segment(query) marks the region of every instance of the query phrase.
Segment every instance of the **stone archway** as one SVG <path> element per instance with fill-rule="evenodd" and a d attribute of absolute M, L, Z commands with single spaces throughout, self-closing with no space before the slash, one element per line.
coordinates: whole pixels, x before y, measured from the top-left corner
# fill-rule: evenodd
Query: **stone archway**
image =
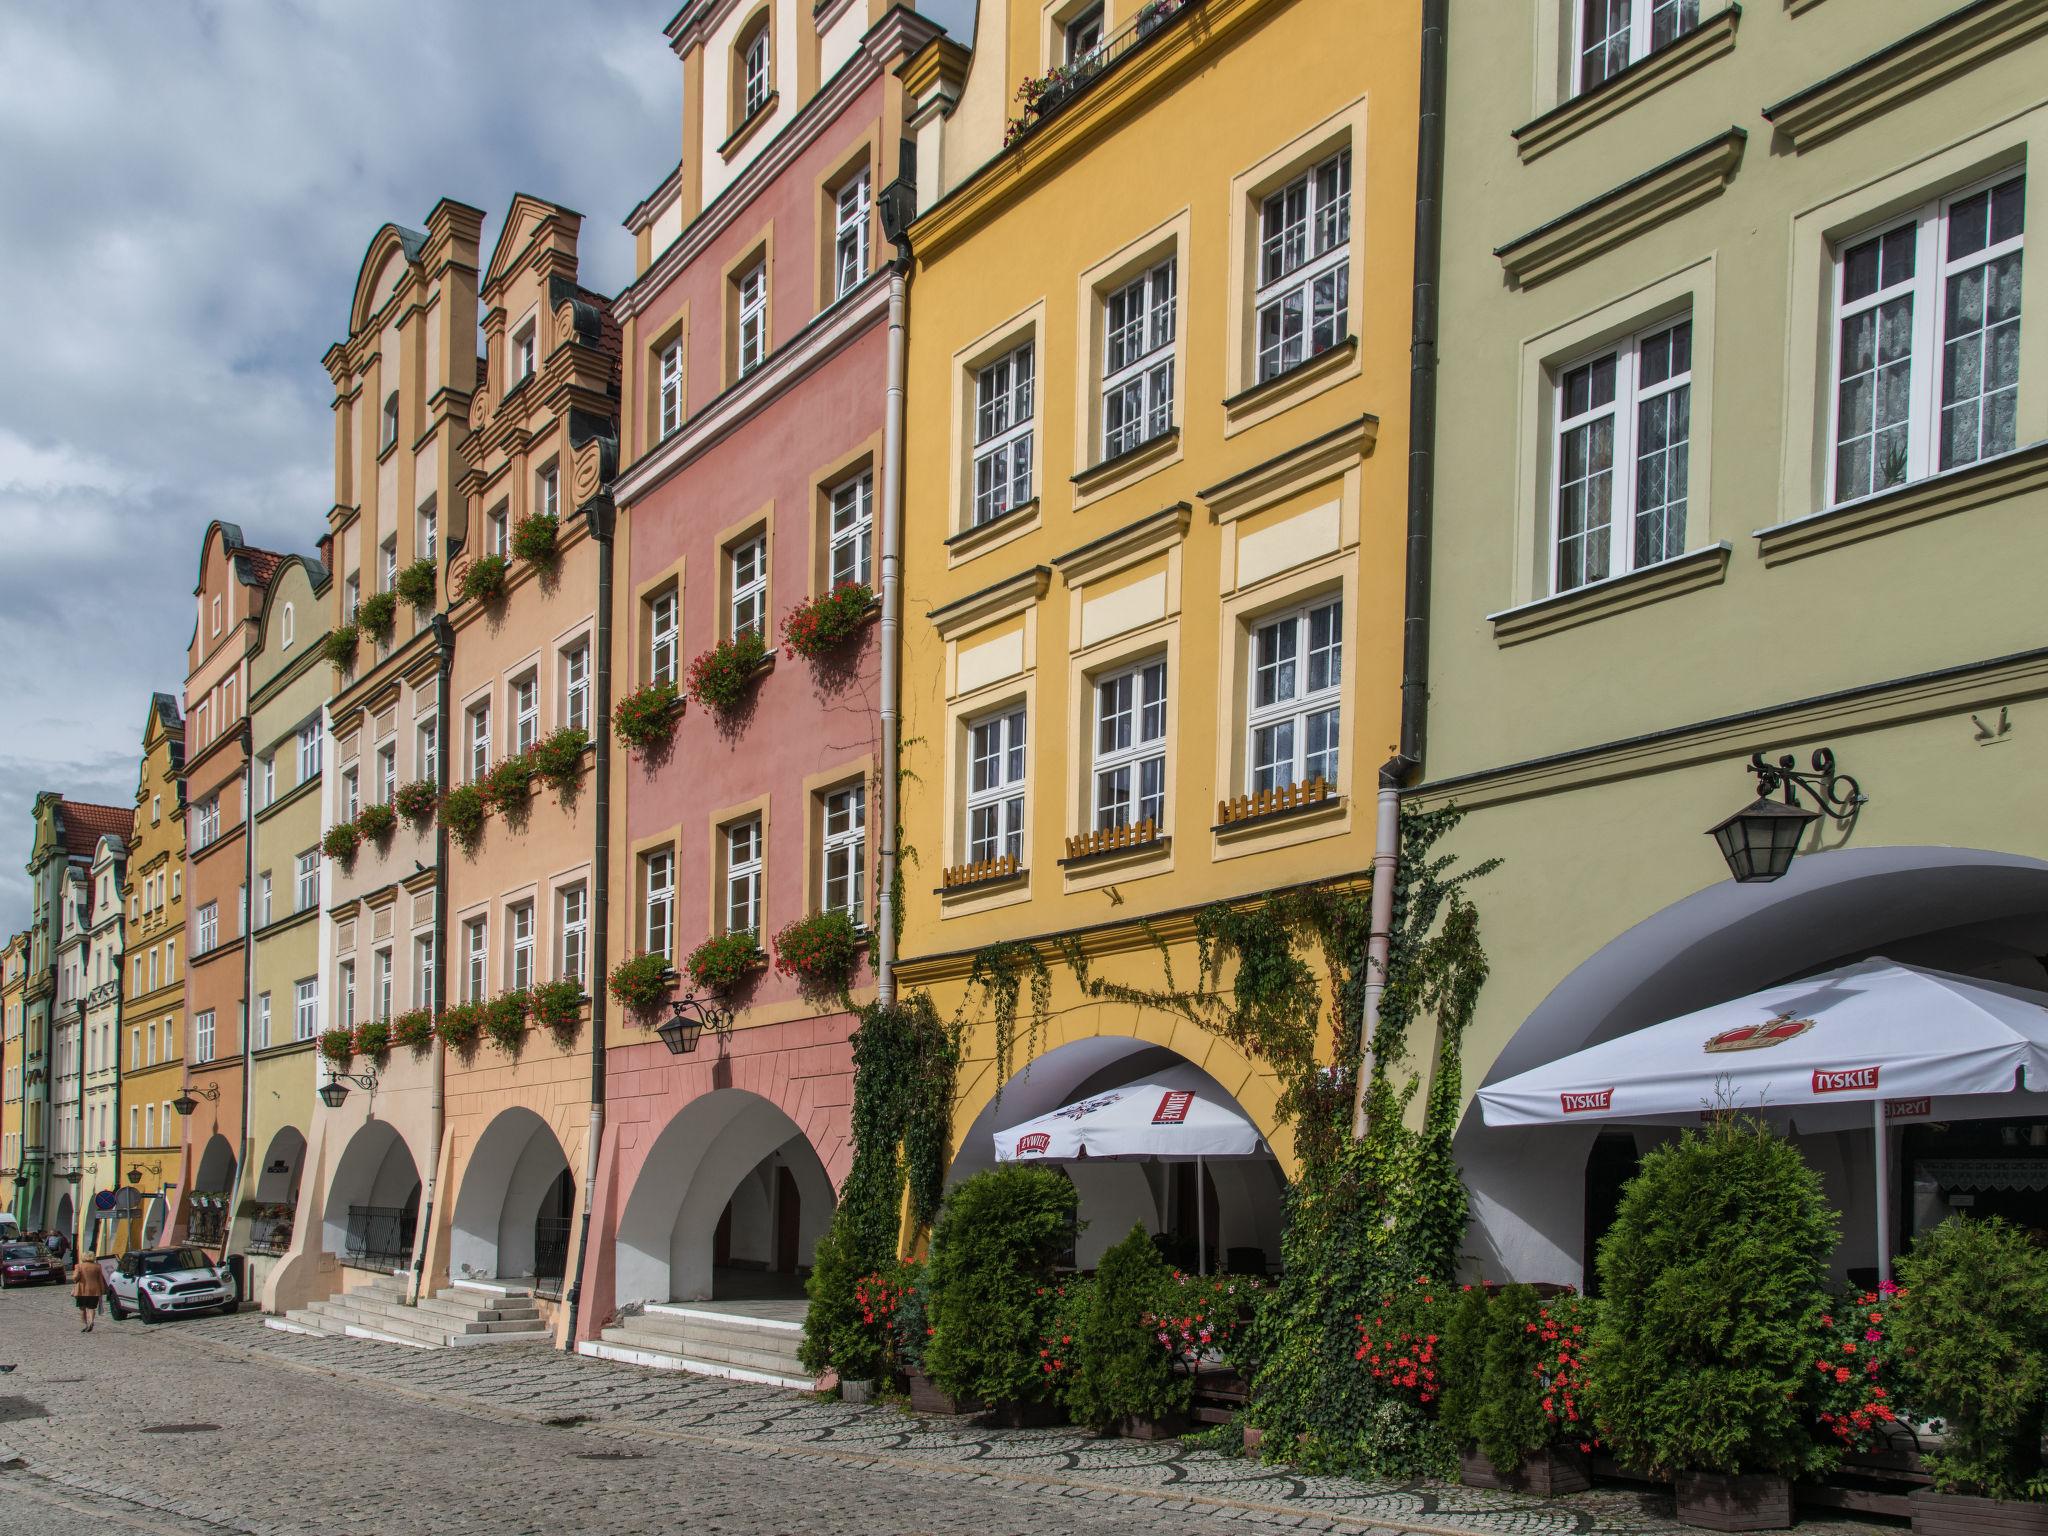
<path fill-rule="evenodd" d="M 516 1105 L 494 1117 L 469 1154 L 453 1209 L 449 1238 L 449 1278 L 531 1283 L 537 1289 L 558 1290 L 563 1279 L 574 1185 L 566 1155 L 549 1124 L 533 1111 Z"/>
<path fill-rule="evenodd" d="M 828 1226 L 837 1197 L 822 1162 L 795 1122 L 773 1102 L 745 1090 L 721 1088 L 692 1101 L 671 1118 L 651 1147 L 624 1207 L 615 1238 L 617 1304 L 779 1294 L 802 1295 L 798 1277 L 808 1269 L 816 1241 Z"/>
<path fill-rule="evenodd" d="M 388 1271 L 408 1268 L 412 1259 L 422 1183 L 409 1147 L 388 1121 L 369 1120 L 352 1135 L 337 1164 L 325 1204 L 320 1240 L 322 1249 L 357 1267 Z"/>
<path fill-rule="evenodd" d="M 1499 1080 L 1642 1027 L 1782 982 L 1873 956 L 2039 989 L 2048 988 L 2048 863 L 2014 854 L 1927 845 L 1838 850 L 1798 858 L 1785 878 L 1764 886 L 1721 881 L 1658 911 L 1609 941 L 1559 981 L 1516 1031 L 1488 1069 L 1484 1082 Z M 1587 1169 L 1599 1132 L 1618 1133 L 1617 1125 L 1487 1128 L 1473 1100 L 1456 1135 L 1456 1155 L 1472 1195 L 1467 1262 L 1487 1276 L 1581 1284 L 1587 1233 Z M 1874 1196 L 1866 1133 L 1799 1138 L 1839 1208 L 1865 1210 Z M 1864 1267 L 1876 1259 L 1866 1222 L 1845 1221 L 1838 1265 Z M 1639 1151 L 1676 1132 L 1647 1126 L 1635 1132 Z"/>
<path fill-rule="evenodd" d="M 279 1254 L 290 1247 L 307 1145 L 305 1135 L 294 1126 L 284 1126 L 274 1134 L 259 1163 L 253 1194 L 255 1207 L 248 1239 L 250 1249 Z"/>

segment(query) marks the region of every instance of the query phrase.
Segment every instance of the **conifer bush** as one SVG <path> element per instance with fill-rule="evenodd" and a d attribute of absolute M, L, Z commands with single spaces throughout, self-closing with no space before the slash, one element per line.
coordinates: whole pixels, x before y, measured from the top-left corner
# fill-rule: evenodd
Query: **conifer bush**
<path fill-rule="evenodd" d="M 930 1335 L 924 1365 L 936 1387 L 954 1396 L 998 1403 L 1038 1401 L 1047 1393 L 1037 1351 L 1052 1308 L 1052 1269 L 1075 1232 L 1077 1196 L 1069 1180 L 1043 1167 L 1003 1165 L 963 1181 L 948 1193 L 933 1231 L 928 1266 Z"/>
<path fill-rule="evenodd" d="M 1128 1418 L 1158 1418 L 1186 1409 L 1192 1393 L 1192 1377 L 1174 1369 L 1174 1361 L 1151 1322 L 1174 1283 L 1172 1270 L 1160 1257 L 1152 1238 L 1142 1225 L 1135 1225 L 1127 1236 L 1102 1256 L 1085 1304 L 1073 1319 L 1075 1335 L 1069 1356 L 1076 1368 L 1060 1394 L 1069 1412 L 1079 1422 L 1105 1430 Z"/>

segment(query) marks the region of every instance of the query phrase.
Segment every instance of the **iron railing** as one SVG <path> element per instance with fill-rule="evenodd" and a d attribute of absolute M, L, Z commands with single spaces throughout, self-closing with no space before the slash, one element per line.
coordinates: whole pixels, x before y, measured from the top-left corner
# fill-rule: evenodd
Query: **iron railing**
<path fill-rule="evenodd" d="M 407 1209 L 350 1205 L 344 1261 L 359 1268 L 394 1270 L 404 1267 L 410 1261 L 416 1215 Z"/>
<path fill-rule="evenodd" d="M 572 1223 L 568 1217 L 539 1217 L 535 1223 L 534 1285 L 537 1290 L 559 1291 L 565 1276 Z"/>
<path fill-rule="evenodd" d="M 1096 81 L 1114 65 L 1148 41 L 1178 15 L 1194 9 L 1199 0 L 1146 0 L 1128 23 L 1101 40 L 1093 50 L 1026 82 L 1020 97 L 1023 111 L 1011 124 L 1008 137 L 1011 142 L 1031 130 Z"/>
<path fill-rule="evenodd" d="M 192 1244 L 203 1247 L 216 1247 L 223 1241 L 226 1225 L 227 1214 L 224 1209 L 216 1207 L 196 1207 L 191 1211 L 187 1239 Z"/>

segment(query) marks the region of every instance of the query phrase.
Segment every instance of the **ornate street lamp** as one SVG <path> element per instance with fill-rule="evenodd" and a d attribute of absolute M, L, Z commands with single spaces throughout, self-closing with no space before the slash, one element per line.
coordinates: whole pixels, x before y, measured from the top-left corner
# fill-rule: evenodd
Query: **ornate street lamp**
<path fill-rule="evenodd" d="M 687 1054 L 694 1051 L 703 1032 L 708 1028 L 717 1036 L 723 1038 L 731 1033 L 731 1011 L 703 1001 L 693 993 L 672 1001 L 670 1018 L 658 1027 L 656 1032 L 673 1055 Z"/>
<path fill-rule="evenodd" d="M 180 1117 L 190 1117 L 196 1108 L 199 1098 L 215 1103 L 221 1095 L 217 1084 L 198 1086 L 188 1084 L 183 1086 L 180 1095 L 172 1101 L 172 1106 Z"/>
<path fill-rule="evenodd" d="M 1867 799 L 1854 777 L 1838 772 L 1831 749 L 1819 748 L 1812 754 L 1810 773 L 1797 770 L 1795 756 L 1786 753 L 1772 765 L 1760 751 L 1752 755 L 1748 770 L 1757 776 L 1758 799 L 1708 830 L 1718 845 L 1734 879 L 1742 884 L 1775 881 L 1787 872 L 1809 825 L 1825 815 L 1841 826 L 1850 822 Z M 1797 793 L 1803 788 L 1821 807 L 1817 811 L 1802 804 Z M 1769 798 L 1782 790 L 1782 801 Z"/>
<path fill-rule="evenodd" d="M 359 1074 L 338 1071 L 330 1067 L 328 1080 L 318 1090 L 318 1095 L 325 1106 L 330 1109 L 339 1109 L 347 1098 L 350 1084 L 367 1092 L 375 1089 L 378 1080 L 374 1070 L 368 1069 Z"/>

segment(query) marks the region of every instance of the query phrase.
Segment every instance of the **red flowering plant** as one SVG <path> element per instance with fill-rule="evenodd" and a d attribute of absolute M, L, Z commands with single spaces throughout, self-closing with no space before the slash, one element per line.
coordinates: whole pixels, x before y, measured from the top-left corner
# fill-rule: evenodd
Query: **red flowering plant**
<path fill-rule="evenodd" d="M 872 589 L 864 582 L 843 582 L 822 595 L 799 604 L 782 619 L 781 632 L 785 653 L 794 659 L 799 657 L 814 661 L 834 654 L 863 627 L 873 600 Z"/>
<path fill-rule="evenodd" d="M 885 1271 L 874 1271 L 859 1278 L 854 1285 L 854 1307 L 863 1341 L 880 1367 L 875 1374 L 885 1378 L 916 1364 L 906 1348 L 904 1325 L 906 1316 L 914 1311 L 918 1323 L 922 1326 L 923 1309 L 915 1304 L 923 1266 L 900 1262 Z M 921 1339 L 913 1343 L 921 1359 Z"/>
<path fill-rule="evenodd" d="M 787 924 L 774 938 L 775 966 L 779 973 L 796 979 L 807 997 L 827 998 L 840 994 L 851 980 L 866 949 L 866 941 L 845 910 L 832 910 L 815 913 Z"/>
<path fill-rule="evenodd" d="M 1906 1292 L 1891 1281 L 1883 1281 L 1876 1291 L 1856 1290 L 1841 1296 L 1820 1318 L 1814 1353 L 1814 1378 L 1808 1394 L 1820 1433 L 1846 1451 L 1865 1452 L 1883 1443 L 1897 1417 L 1895 1397 L 1901 1362 L 1886 1318 L 1891 1305 Z"/>
<path fill-rule="evenodd" d="M 764 660 L 771 654 L 758 630 L 748 629 L 729 639 L 723 640 L 691 661 L 687 673 L 687 693 L 692 700 L 720 717 L 728 717 L 738 710 L 748 695 Z"/>
<path fill-rule="evenodd" d="M 1082 1276 L 1039 1288 L 1041 1327 L 1038 1340 L 1037 1367 L 1044 1380 L 1044 1396 L 1055 1401 L 1065 1402 L 1073 1392 L 1079 1373 L 1078 1343 L 1083 1318 L 1090 1308 L 1094 1282 Z"/>
<path fill-rule="evenodd" d="M 646 685 L 622 698 L 614 709 L 613 728 L 615 735 L 634 751 L 660 750 L 671 740 L 675 725 L 683 713 L 683 701 L 673 682 L 655 682 Z"/>
<path fill-rule="evenodd" d="M 1191 1376 L 1202 1363 L 1231 1360 L 1232 1348 L 1249 1322 L 1262 1282 L 1255 1277 L 1222 1275 L 1195 1276 L 1176 1269 L 1157 1309 L 1146 1314 L 1145 1323 L 1178 1370 Z"/>
<path fill-rule="evenodd" d="M 1432 1405 L 1440 1394 L 1438 1351 L 1449 1298 L 1439 1296 L 1441 1288 L 1427 1276 L 1418 1276 L 1411 1287 L 1382 1297 L 1379 1307 L 1371 1314 L 1353 1314 L 1358 1341 L 1353 1356 L 1375 1382 L 1420 1405 Z"/>
<path fill-rule="evenodd" d="M 1437 1356 L 1442 1383 L 1437 1419 L 1448 1445 L 1460 1453 L 1476 1451 L 1502 1473 L 1512 1472 L 1545 1449 L 1590 1451 L 1596 1443 L 1587 1395 L 1584 1349 L 1592 1326 L 1591 1302 L 1570 1289 L 1548 1298 L 1529 1285 L 1465 1286 L 1448 1311 Z"/>

